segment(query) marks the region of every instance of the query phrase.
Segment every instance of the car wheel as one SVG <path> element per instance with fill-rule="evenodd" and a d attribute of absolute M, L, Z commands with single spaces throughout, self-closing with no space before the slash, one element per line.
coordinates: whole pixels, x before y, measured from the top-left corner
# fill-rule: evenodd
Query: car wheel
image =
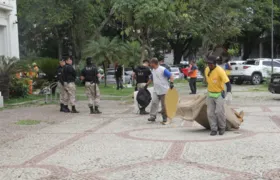
<path fill-rule="evenodd" d="M 257 85 L 261 84 L 262 80 L 262 78 L 260 74 L 256 73 L 252 75 L 252 79 L 251 82 L 253 85 Z"/>

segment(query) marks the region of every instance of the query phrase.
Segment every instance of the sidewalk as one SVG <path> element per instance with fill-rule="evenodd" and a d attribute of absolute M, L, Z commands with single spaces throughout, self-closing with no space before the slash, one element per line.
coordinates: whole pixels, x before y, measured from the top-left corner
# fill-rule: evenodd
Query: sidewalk
<path fill-rule="evenodd" d="M 246 105 L 232 104 L 236 109 L 245 111 L 245 121 L 239 130 L 228 132 L 223 136 L 209 137 L 209 132 L 197 124 L 176 118 L 172 124 L 166 126 L 160 125 L 160 119 L 155 123 L 149 123 L 146 116 L 142 116 L 132 113 L 133 106 L 129 105 L 122 105 L 118 102 L 110 101 L 103 101 L 101 109 L 104 113 L 100 115 L 89 115 L 85 102 L 79 103 L 77 106 L 81 112 L 80 114 L 65 114 L 57 112 L 58 106 L 51 105 L 39 107 L 30 107 L 0 111 L 1 126 L 0 149 L 0 180 L 31 180 L 35 179 L 52 180 L 89 180 L 93 179 L 124 180 L 128 179 L 147 180 L 161 179 L 198 180 L 248 180 L 255 179 L 259 180 L 280 179 L 280 118 L 279 103 L 262 105 L 254 103 L 252 98 Z M 41 120 L 41 124 L 34 126 L 20 126 L 13 124 L 19 119 L 32 119 Z"/>

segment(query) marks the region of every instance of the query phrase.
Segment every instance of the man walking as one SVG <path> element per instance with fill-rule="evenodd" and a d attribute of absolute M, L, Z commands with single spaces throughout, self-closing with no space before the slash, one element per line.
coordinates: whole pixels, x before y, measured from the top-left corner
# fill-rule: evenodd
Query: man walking
<path fill-rule="evenodd" d="M 65 111 L 64 107 L 65 101 L 64 103 L 65 88 L 64 90 L 62 75 L 64 65 L 65 67 L 65 63 L 64 59 L 61 59 L 59 62 L 60 65 L 58 66 L 56 74 L 57 85 L 60 93 L 60 112 L 61 112 Z"/>
<path fill-rule="evenodd" d="M 219 135 L 223 135 L 225 133 L 226 125 L 226 119 L 224 105 L 224 100 L 225 96 L 228 96 L 228 97 L 232 96 L 231 93 L 231 85 L 227 75 L 226 75 L 225 71 L 221 67 L 216 65 L 217 61 L 217 57 L 213 56 L 208 56 L 207 59 L 208 66 L 205 70 L 205 74 L 206 80 L 208 84 L 207 110 L 207 113 L 209 122 L 211 129 L 211 131 L 210 135 L 213 136 L 217 135 L 217 131 L 219 131 Z M 227 94 L 225 95 L 224 88 L 226 84 L 227 90 Z"/>
<path fill-rule="evenodd" d="M 197 89 L 196 86 L 197 77 L 198 67 L 197 67 L 195 62 L 193 59 L 191 62 L 190 72 L 189 70 L 188 76 L 190 77 L 189 84 L 191 91 L 190 95 L 191 94 L 196 94 Z"/>
<path fill-rule="evenodd" d="M 64 107 L 65 111 L 63 112 L 70 112 L 68 108 L 68 102 L 70 102 L 70 104 L 72 107 L 71 113 L 80 113 L 76 110 L 75 105 L 76 97 L 76 87 L 75 83 L 76 77 L 76 72 L 72 65 L 72 60 L 69 56 L 66 60 L 66 64 L 63 68 L 63 70 L 62 74 L 65 91 L 64 98 Z"/>
<path fill-rule="evenodd" d="M 117 90 L 122 89 L 123 89 L 123 70 L 122 66 L 117 63 L 119 62 L 116 62 L 115 67 L 115 75 L 117 86 Z"/>
<path fill-rule="evenodd" d="M 143 65 L 138 66 L 134 71 L 133 77 L 134 77 L 135 80 L 136 78 L 137 89 L 138 91 L 143 88 L 145 88 L 146 85 L 149 80 L 149 78 L 151 74 L 151 72 L 149 68 L 149 62 L 148 60 L 144 60 L 143 63 Z M 144 115 L 149 114 L 149 113 L 145 111 L 145 107 L 139 107 L 140 111 L 140 115 Z"/>
<path fill-rule="evenodd" d="M 81 75 L 81 80 L 85 82 L 85 91 L 89 101 L 89 103 L 88 105 L 90 109 L 90 114 L 100 114 L 101 112 L 99 111 L 100 95 L 100 91 L 98 86 L 99 82 L 99 75 L 98 70 L 92 63 L 92 58 L 90 57 L 89 56 L 86 60 L 86 67 L 82 70 Z M 93 106 L 94 104 L 94 108 Z"/>
<path fill-rule="evenodd" d="M 162 112 L 163 123 L 167 122 L 167 118 L 165 106 L 165 95 L 170 87 L 171 90 L 174 86 L 173 81 L 174 79 L 171 73 L 165 68 L 159 65 L 158 59 L 155 58 L 151 59 L 150 64 L 153 70 L 152 69 L 152 74 L 150 79 L 147 84 L 146 89 L 150 83 L 153 82 L 154 86 L 154 90 L 153 95 L 152 104 L 149 121 L 155 122 L 159 104 L 161 102 L 162 109 L 161 114 Z M 169 82 L 170 79 L 170 84 Z"/>

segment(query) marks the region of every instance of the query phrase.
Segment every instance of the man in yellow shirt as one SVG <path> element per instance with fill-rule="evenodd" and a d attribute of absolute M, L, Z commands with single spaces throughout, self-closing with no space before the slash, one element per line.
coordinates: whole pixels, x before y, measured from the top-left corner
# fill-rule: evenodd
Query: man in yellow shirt
<path fill-rule="evenodd" d="M 207 62 L 208 66 L 205 70 L 205 75 L 208 85 L 207 112 L 209 123 L 211 128 L 211 132 L 210 135 L 213 136 L 217 135 L 218 130 L 220 135 L 222 135 L 225 133 L 226 125 L 226 119 L 224 106 L 225 100 L 224 101 L 225 96 L 231 96 L 231 85 L 227 75 L 226 74 L 224 70 L 224 69 L 219 66 L 217 66 L 216 62 L 218 58 L 214 56 L 211 55 L 207 57 Z M 225 84 L 227 88 L 227 94 L 225 94 L 224 90 Z"/>

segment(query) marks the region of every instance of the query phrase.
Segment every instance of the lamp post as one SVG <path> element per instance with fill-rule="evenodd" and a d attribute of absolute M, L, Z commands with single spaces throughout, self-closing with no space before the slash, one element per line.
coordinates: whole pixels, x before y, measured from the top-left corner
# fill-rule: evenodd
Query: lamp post
<path fill-rule="evenodd" d="M 272 21 L 271 26 L 271 59 L 272 57 L 271 66 L 271 71 L 273 74 L 274 64 L 273 66 L 274 58 L 274 0 L 272 0 L 272 6 L 271 21 Z"/>

